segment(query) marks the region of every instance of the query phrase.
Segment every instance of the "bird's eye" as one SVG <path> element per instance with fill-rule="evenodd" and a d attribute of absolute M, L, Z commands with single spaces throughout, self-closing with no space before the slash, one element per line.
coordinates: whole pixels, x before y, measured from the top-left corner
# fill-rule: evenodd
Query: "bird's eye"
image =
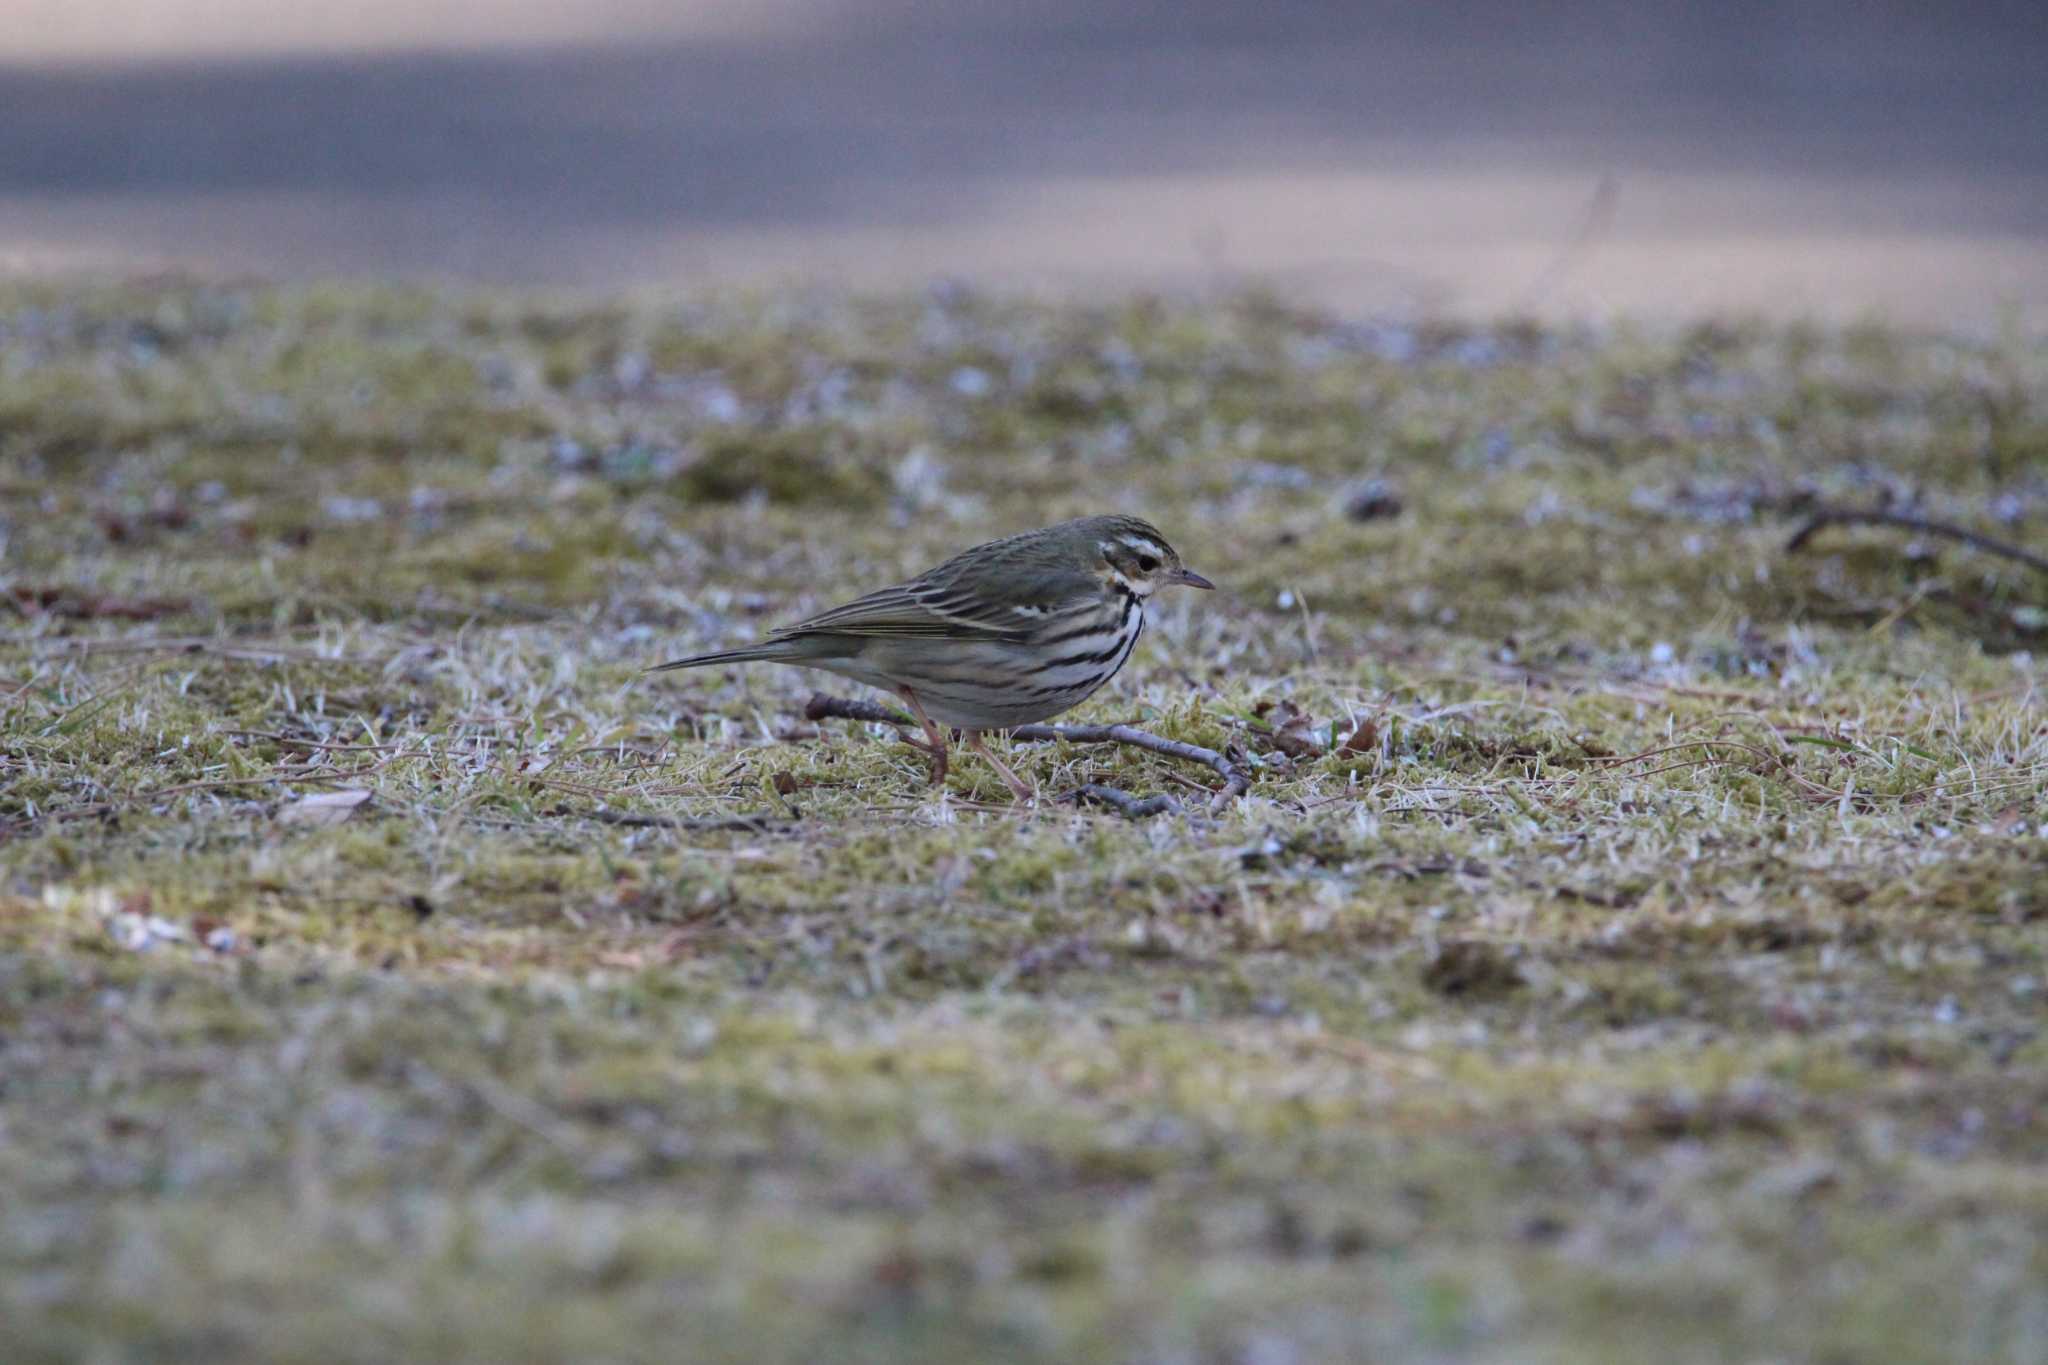
<path fill-rule="evenodd" d="M 1161 561 L 1154 555 L 1142 553 L 1135 558 L 1137 565 L 1141 571 L 1148 574 L 1158 570 Z"/>

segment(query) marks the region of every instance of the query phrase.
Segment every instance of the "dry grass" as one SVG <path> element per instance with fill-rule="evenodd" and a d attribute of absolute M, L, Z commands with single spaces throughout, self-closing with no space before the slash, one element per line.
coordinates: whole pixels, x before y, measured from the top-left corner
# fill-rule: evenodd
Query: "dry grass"
<path fill-rule="evenodd" d="M 0 488 L 9 629 L 0 663 L 0 1303 L 17 1359 L 1635 1360 L 1828 1360 L 2035 1360 L 2048 1350 L 2048 731 L 2038 691 L 2048 583 L 1969 549 L 1846 528 L 1784 553 L 1800 506 L 1887 498 L 2038 546 L 2048 511 L 2048 344 L 1712 324 L 1681 333 L 1342 325 L 1258 299 L 1050 308 L 957 296 L 564 304 L 388 291 L 66 284 L 0 296 Z M 1225 592 L 1166 605 L 1124 677 L 1073 720 L 1124 721 L 1242 757 L 1257 780 L 1229 809 L 1136 821 L 1052 801 L 1025 813 L 971 757 L 939 795 L 886 726 L 802 718 L 815 677 L 770 669 L 642 677 L 657 659 L 738 639 L 993 533 L 1110 508 L 1147 514 Z M 1187 796 L 1214 774 L 1136 750 L 1018 745 L 1014 760 L 1053 796 L 1092 782 Z"/>

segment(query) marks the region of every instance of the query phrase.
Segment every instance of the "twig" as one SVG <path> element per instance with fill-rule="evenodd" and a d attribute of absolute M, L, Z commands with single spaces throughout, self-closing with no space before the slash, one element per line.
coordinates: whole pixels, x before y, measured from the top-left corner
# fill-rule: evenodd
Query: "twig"
<path fill-rule="evenodd" d="M 828 695 L 823 693 L 813 693 L 806 705 L 804 713 L 805 719 L 813 722 L 830 718 L 846 719 L 889 724 L 905 727 L 915 726 L 916 722 L 906 714 L 877 703 Z"/>
<path fill-rule="evenodd" d="M 1251 777 L 1218 751 L 1158 736 L 1128 725 L 1069 726 L 1033 724 L 1014 727 L 1008 732 L 1013 741 L 1026 742 L 1113 743 L 1133 746 L 1167 757 L 1203 764 L 1223 778 L 1223 788 L 1210 793 L 1212 808 L 1219 809 L 1248 790 Z M 908 727 L 915 723 L 907 716 L 881 704 L 814 693 L 805 707 L 804 717 L 811 722 L 836 717 Z M 1103 802 L 1123 810 L 1116 800 L 1108 799 Z M 1158 809 L 1144 811 L 1145 815 L 1161 813 Z M 1106 793 L 1116 789 L 1103 787 L 1097 789 Z"/>
<path fill-rule="evenodd" d="M 1138 820 L 1161 814 L 1179 814 L 1182 805 L 1173 795 L 1162 793 L 1146 798 L 1141 798 L 1117 788 L 1097 783 L 1088 783 L 1077 789 L 1067 799 L 1079 803 L 1091 801 L 1114 808 L 1127 819 Z"/>
<path fill-rule="evenodd" d="M 1959 525 L 1908 514 L 1875 509 L 1859 509 L 1823 506 L 1815 511 L 1787 542 L 1785 548 L 1789 554 L 1803 549 L 1818 532 L 1831 525 L 1880 525 L 1954 539 L 1989 554 L 2018 562 L 2039 572 L 2048 573 L 2048 557 L 1991 537 Z"/>
<path fill-rule="evenodd" d="M 582 818 L 624 828 L 653 828 L 699 832 L 726 832 L 781 833 L 790 831 L 791 821 L 763 812 L 744 813 L 739 815 L 696 819 L 613 811 L 602 808 L 579 810 L 559 808 L 546 813 L 551 816 Z"/>
<path fill-rule="evenodd" d="M 1139 748 L 1168 757 L 1203 764 L 1223 778 L 1224 786 L 1210 795 L 1212 809 L 1219 809 L 1246 792 L 1251 778 L 1222 753 L 1204 747 L 1164 738 L 1128 725 L 1068 726 L 1036 724 L 1016 727 L 1010 731 L 1011 739 L 1022 742 L 1117 743 Z"/>

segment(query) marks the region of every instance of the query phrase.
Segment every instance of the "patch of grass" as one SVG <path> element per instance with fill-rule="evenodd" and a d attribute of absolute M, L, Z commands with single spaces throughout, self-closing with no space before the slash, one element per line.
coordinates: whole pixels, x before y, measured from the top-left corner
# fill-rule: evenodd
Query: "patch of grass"
<path fill-rule="evenodd" d="M 2048 344 L 1712 321 L 1679 331 L 1345 322 L 1264 299 L 1050 306 L 952 293 L 864 300 L 775 295 L 588 306 L 418 290 L 66 283 L 0 286 L 0 611 L 0 1060 L 0 1307 L 16 1358 L 1635 1360 L 1651 1331 L 1668 1359 L 2023 1360 L 2046 1350 L 2048 731 L 2038 694 L 2048 586 L 2004 561 L 1887 532 L 1836 529 L 1796 556 L 1783 543 L 1807 502 L 1916 498 L 1932 514 L 2038 539 Z M 643 677 L 651 662 L 739 641 L 998 533 L 1112 508 L 1148 515 L 1222 592 L 1162 602 L 1129 668 L 1075 720 L 1123 720 L 1234 755 L 1257 780 L 1229 810 L 1203 810 L 1208 773 L 1134 750 L 1018 744 L 1011 759 L 1048 797 L 1027 812 L 970 756 L 940 794 L 889 727 L 803 719 L 815 677 L 763 667 Z M 1181 795 L 1190 813 L 1138 823 L 1055 799 L 1088 781 Z"/>
<path fill-rule="evenodd" d="M 717 503 L 738 502 L 751 497 L 781 503 L 818 503 L 845 509 L 876 506 L 887 493 L 887 478 L 874 464 L 858 462 L 830 432 L 798 430 L 757 437 L 726 435 L 709 440 L 676 477 L 677 490 L 687 499 Z"/>

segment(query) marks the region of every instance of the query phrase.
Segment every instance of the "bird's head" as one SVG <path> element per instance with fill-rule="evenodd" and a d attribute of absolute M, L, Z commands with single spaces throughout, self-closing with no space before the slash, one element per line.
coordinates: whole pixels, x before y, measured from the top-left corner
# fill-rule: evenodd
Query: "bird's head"
<path fill-rule="evenodd" d="M 1093 518 L 1074 523 L 1076 549 L 1110 585 L 1118 585 L 1140 599 L 1146 599 L 1161 586 L 1180 585 L 1212 590 L 1214 583 L 1185 567 L 1179 555 L 1155 527 L 1137 518 L 1118 516 Z"/>

